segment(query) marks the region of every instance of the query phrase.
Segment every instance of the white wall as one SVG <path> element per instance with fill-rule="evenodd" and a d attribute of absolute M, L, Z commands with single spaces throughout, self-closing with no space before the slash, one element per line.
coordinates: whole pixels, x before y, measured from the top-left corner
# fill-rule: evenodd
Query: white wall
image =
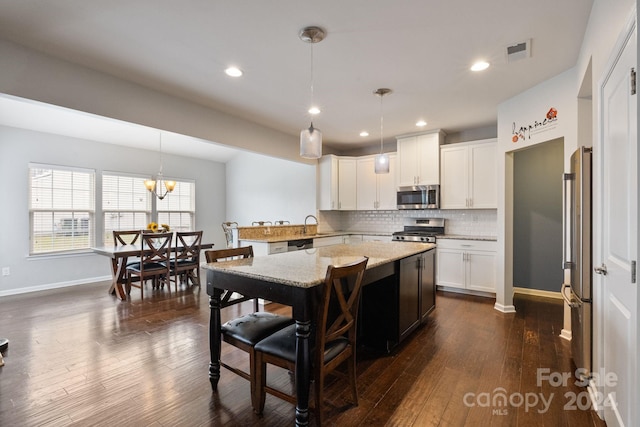
<path fill-rule="evenodd" d="M 527 141 L 522 146 L 537 144 L 553 137 L 563 136 L 565 140 L 565 171 L 568 171 L 568 160 L 571 153 L 580 145 L 597 147 L 596 142 L 599 136 L 599 115 L 600 96 L 599 87 L 607 71 L 607 67 L 615 50 L 617 40 L 630 18 L 637 15 L 639 2 L 635 0 L 594 0 L 589 21 L 577 63 L 573 69 L 501 104 L 498 109 L 498 140 L 500 148 L 499 176 L 506 179 L 500 179 L 498 219 L 499 229 L 498 235 L 500 248 L 503 252 L 500 258 L 504 265 L 499 266 L 500 280 L 496 304 L 497 309 L 505 311 L 513 310 L 512 287 L 512 253 L 510 207 L 511 190 L 509 179 L 512 173 L 512 160 L 509 153 L 521 146 L 511 143 L 512 122 L 526 123 L 551 103 L 558 101 L 559 112 L 563 118 L 563 126 L 551 132 Z M 603 316 L 596 297 L 602 295 L 596 280 L 594 287 L 595 302 L 594 307 L 594 363 L 593 370 L 599 372 L 603 367 L 602 355 L 603 342 L 599 323 Z M 578 124 L 590 121 L 578 118 L 578 106 L 581 102 L 578 98 L 583 80 L 591 83 L 592 100 L 591 104 L 592 130 L 585 132 L 577 129 Z M 596 236 L 593 243 L 594 251 L 594 263 L 598 258 L 598 252 L 601 245 Z M 593 209 L 595 214 L 600 211 L 599 200 L 595 197 Z M 638 382 L 638 365 L 632 373 L 634 377 L 631 381 Z M 600 178 L 596 173 L 594 177 L 594 188 L 598 187 Z M 598 154 L 597 149 L 594 153 L 594 164 L 598 163 Z M 630 404 L 637 407 L 640 403 L 636 394 L 636 400 Z M 568 114 L 565 122 L 564 115 L 565 108 Z M 590 136 L 593 140 L 589 141 L 582 140 Z"/>
<path fill-rule="evenodd" d="M 576 72 L 573 68 L 503 103 L 498 106 L 498 211 L 497 215 L 498 229 L 498 245 L 499 249 L 496 302 L 496 309 L 505 312 L 514 312 L 513 302 L 513 152 L 541 143 L 558 138 L 564 138 L 565 156 L 565 171 L 568 167 L 570 156 L 577 146 L 577 107 Z M 557 119 L 553 121 L 546 121 L 546 115 L 552 107 L 557 111 Z M 526 128 L 521 137 L 515 135 L 520 128 Z"/>
<path fill-rule="evenodd" d="M 316 166 L 246 152 L 242 152 L 226 163 L 226 180 L 227 186 L 226 209 L 226 220 L 236 222 L 241 226 L 251 225 L 252 221 L 269 221 L 286 220 L 293 224 L 302 224 L 306 216 L 310 214 L 316 215 Z"/>
<path fill-rule="evenodd" d="M 24 98 L 61 106 L 181 134 L 308 164 L 316 164 L 316 160 L 306 160 L 299 157 L 299 138 L 230 115 L 222 112 L 132 83 L 98 71 L 55 58 L 4 40 L 0 40 L 0 92 Z"/>
<path fill-rule="evenodd" d="M 0 126 L 0 182 L 4 183 L 0 220 L 0 267 L 10 267 L 11 276 L 0 276 L 0 296 L 10 294 L 71 285 L 110 277 L 110 261 L 105 257 L 93 254 L 29 257 L 28 170 L 29 162 L 82 167 L 96 170 L 97 179 L 103 171 L 138 173 L 150 176 L 156 173 L 159 166 L 158 153 L 56 135 Z M 225 207 L 225 164 L 177 156 L 164 155 L 164 176 L 193 180 L 196 182 L 196 217 L 195 228 L 204 230 L 204 240 L 222 247 L 226 246 L 220 223 L 224 221 Z M 96 222 L 101 221 L 101 216 L 96 211 Z M 97 184 L 97 199 L 102 197 Z"/>

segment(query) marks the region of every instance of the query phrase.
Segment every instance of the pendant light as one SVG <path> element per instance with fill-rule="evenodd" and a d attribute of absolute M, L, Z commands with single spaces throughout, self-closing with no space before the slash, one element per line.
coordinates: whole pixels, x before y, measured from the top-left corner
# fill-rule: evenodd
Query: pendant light
<path fill-rule="evenodd" d="M 300 156 L 304 158 L 317 159 L 322 156 L 322 135 L 321 131 L 313 126 L 313 122 L 311 121 L 310 127 L 301 131 L 300 136 Z M 310 26 L 302 29 L 299 34 L 299 38 L 303 41 L 311 44 L 311 108 L 313 108 L 313 94 L 314 88 L 313 81 L 313 44 L 317 43 L 323 40 L 326 34 L 324 30 L 315 26 Z"/>
<path fill-rule="evenodd" d="M 160 133 L 159 144 L 160 162 L 160 166 L 159 171 L 155 178 L 156 179 L 148 179 L 143 182 L 148 191 L 152 193 L 161 200 L 165 198 L 167 194 L 174 190 L 176 185 L 176 181 L 168 180 L 164 180 L 163 175 L 162 147 L 162 133 Z M 164 186 L 164 193 L 160 194 L 157 192 L 162 192 Z"/>
<path fill-rule="evenodd" d="M 389 158 L 387 154 L 383 152 L 383 118 L 382 99 L 384 95 L 391 93 L 391 89 L 385 88 L 380 88 L 373 92 L 376 95 L 380 97 L 380 154 L 376 155 L 375 160 L 375 174 L 384 174 L 389 173 Z"/>

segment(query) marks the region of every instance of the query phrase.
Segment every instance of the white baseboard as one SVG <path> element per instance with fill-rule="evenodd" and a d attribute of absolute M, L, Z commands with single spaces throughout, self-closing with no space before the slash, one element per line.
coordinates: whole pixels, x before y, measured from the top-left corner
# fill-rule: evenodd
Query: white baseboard
<path fill-rule="evenodd" d="M 592 377 L 588 382 L 587 388 L 591 402 L 592 408 L 596 413 L 600 419 L 604 420 L 604 416 L 603 399 L 598 399 L 598 397 L 602 392 L 598 390 L 596 382 Z"/>
<path fill-rule="evenodd" d="M 560 292 L 533 289 L 517 287 L 514 287 L 513 290 L 514 294 L 520 294 L 536 296 L 551 298 L 556 299 L 563 299 Z"/>
<path fill-rule="evenodd" d="M 508 305 L 498 304 L 497 301 L 494 305 L 494 309 L 503 313 L 508 313 L 506 314 L 512 313 L 516 313 L 515 306 L 513 305 Z"/>
<path fill-rule="evenodd" d="M 112 280 L 112 276 L 101 276 L 103 277 L 98 277 L 75 280 L 41 285 L 23 288 L 12 289 L 4 291 L 0 291 L 0 297 L 42 291 L 81 285 L 92 283 L 103 282 Z"/>
<path fill-rule="evenodd" d="M 572 339 L 572 332 L 571 330 L 563 329 L 562 330 L 559 336 L 564 339 L 568 341 L 571 341 Z"/>

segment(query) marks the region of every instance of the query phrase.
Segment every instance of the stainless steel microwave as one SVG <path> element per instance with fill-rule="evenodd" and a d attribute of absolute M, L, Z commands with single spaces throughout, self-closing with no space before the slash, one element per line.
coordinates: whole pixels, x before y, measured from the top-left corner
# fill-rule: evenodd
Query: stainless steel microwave
<path fill-rule="evenodd" d="M 440 185 L 423 185 L 421 186 L 408 186 L 398 187 L 397 196 L 397 208 L 406 210 L 411 209 L 415 210 L 424 209 L 439 209 L 440 205 Z"/>

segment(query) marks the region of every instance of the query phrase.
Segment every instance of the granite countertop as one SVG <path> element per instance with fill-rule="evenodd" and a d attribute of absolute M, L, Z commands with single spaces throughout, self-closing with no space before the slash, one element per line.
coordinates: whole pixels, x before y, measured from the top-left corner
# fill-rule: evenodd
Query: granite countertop
<path fill-rule="evenodd" d="M 356 261 L 363 256 L 370 257 L 366 268 L 372 268 L 435 248 L 436 244 L 422 243 L 396 242 L 365 242 L 354 244 L 341 244 L 265 256 L 222 262 L 202 264 L 204 269 L 229 273 L 266 281 L 300 287 L 312 287 L 324 282 L 328 265 L 341 265 Z"/>
<path fill-rule="evenodd" d="M 466 240 L 489 241 L 497 241 L 497 237 L 495 236 L 488 236 L 466 235 L 460 235 L 446 234 L 444 235 L 439 235 L 435 237 L 438 239 L 449 239 Z"/>
<path fill-rule="evenodd" d="M 327 237 L 350 235 L 372 235 L 391 236 L 391 233 L 380 232 L 352 231 L 336 231 L 334 232 L 329 232 L 309 234 L 296 234 L 273 236 L 266 235 L 262 237 L 238 238 L 238 240 L 250 242 L 256 242 L 273 243 L 304 239 L 311 239 Z"/>

